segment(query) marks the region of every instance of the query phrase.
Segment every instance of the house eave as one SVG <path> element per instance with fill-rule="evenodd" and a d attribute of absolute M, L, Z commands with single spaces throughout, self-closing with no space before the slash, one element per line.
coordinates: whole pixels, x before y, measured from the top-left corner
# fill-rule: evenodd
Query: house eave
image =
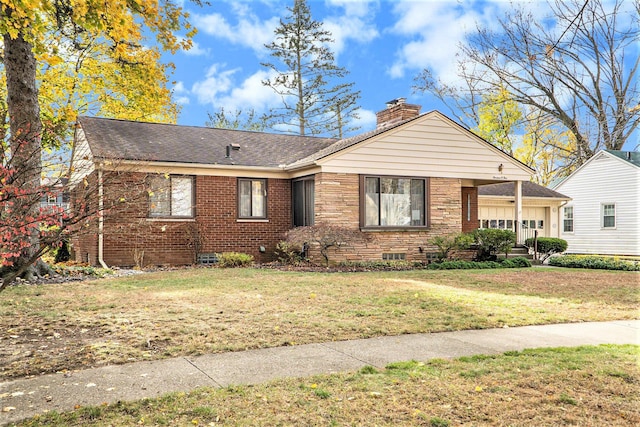
<path fill-rule="evenodd" d="M 523 199 L 534 201 L 569 201 L 573 199 L 566 197 L 565 198 L 555 197 L 523 196 Z M 508 201 L 513 201 L 515 196 L 507 196 L 485 195 L 480 195 L 479 193 L 478 198 L 481 199 L 498 199 Z"/>
<path fill-rule="evenodd" d="M 144 169 L 155 168 L 186 169 L 199 169 L 211 171 L 213 170 L 234 171 L 246 171 L 276 173 L 282 174 L 286 173 L 284 166 L 273 167 L 257 166 L 235 165 L 210 164 L 156 161 L 124 160 L 116 160 L 104 158 L 94 158 L 95 162 L 105 169 L 113 169 L 113 170 L 136 166 Z"/>

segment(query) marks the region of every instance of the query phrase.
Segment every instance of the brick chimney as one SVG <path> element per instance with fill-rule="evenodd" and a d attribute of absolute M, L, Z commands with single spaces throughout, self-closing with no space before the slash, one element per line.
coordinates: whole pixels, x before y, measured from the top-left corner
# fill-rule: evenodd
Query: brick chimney
<path fill-rule="evenodd" d="M 410 104 L 406 103 L 406 98 L 397 98 L 386 103 L 387 108 L 376 113 L 377 121 L 377 128 L 383 128 L 411 118 L 417 117 L 420 113 L 421 105 Z"/>

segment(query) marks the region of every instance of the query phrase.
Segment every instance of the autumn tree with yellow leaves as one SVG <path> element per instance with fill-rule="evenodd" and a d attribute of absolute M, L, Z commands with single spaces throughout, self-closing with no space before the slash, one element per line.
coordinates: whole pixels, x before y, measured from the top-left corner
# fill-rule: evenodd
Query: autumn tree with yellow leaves
<path fill-rule="evenodd" d="M 177 0 L 0 0 L 0 32 L 3 38 L 2 55 L 6 91 L 0 105 L 0 124 L 4 124 L 2 146 L 0 153 L 0 200 L 3 210 L 0 220 L 0 279 L 0 290 L 17 277 L 30 277 L 38 273 L 37 261 L 45 249 L 40 244 L 43 224 L 48 224 L 46 213 L 40 210 L 39 200 L 48 191 L 41 186 L 43 148 L 47 149 L 60 141 L 59 136 L 65 133 L 78 111 L 96 113 L 107 116 L 175 121 L 175 110 L 166 87 L 166 67 L 159 63 L 160 50 L 175 51 L 180 48 L 190 48 L 190 39 L 194 32 Z M 155 42 L 147 40 L 149 34 L 155 34 Z M 187 37 L 178 37 L 177 31 L 184 31 Z"/>
<path fill-rule="evenodd" d="M 536 170 L 533 181 L 546 187 L 556 178 L 568 175 L 574 169 L 570 157 L 575 151 L 575 139 L 570 132 L 550 123 L 536 110 L 517 103 L 506 89 L 500 88 L 496 91 L 483 95 L 475 111 L 477 126 L 471 129 L 476 134 L 517 159 Z"/>

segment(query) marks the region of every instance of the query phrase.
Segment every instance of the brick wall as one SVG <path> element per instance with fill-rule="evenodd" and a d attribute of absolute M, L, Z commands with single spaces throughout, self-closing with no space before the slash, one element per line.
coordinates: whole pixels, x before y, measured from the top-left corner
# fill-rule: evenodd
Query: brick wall
<path fill-rule="evenodd" d="M 382 253 L 404 253 L 407 260 L 425 260 L 424 252 L 436 250 L 427 242 L 435 236 L 458 232 L 462 230 L 461 199 L 461 184 L 459 179 L 431 178 L 429 182 L 429 228 L 425 230 L 364 231 L 363 235 L 366 240 L 347 246 L 330 250 L 330 261 L 339 261 L 382 260 Z M 321 173 L 316 176 L 316 225 L 331 223 L 354 229 L 359 228 L 360 222 L 359 209 L 360 199 L 358 175 L 350 174 Z M 311 250 L 311 256 L 316 261 L 322 261 L 317 251 Z"/>
<path fill-rule="evenodd" d="M 275 244 L 284 238 L 284 234 L 291 226 L 291 196 L 289 180 L 271 179 L 267 180 L 267 221 L 257 221 L 237 220 L 237 179 L 228 177 L 197 176 L 194 181 L 195 189 L 195 217 L 191 219 L 148 219 L 148 197 L 145 174 L 131 172 L 110 180 L 105 189 L 104 248 L 104 260 L 109 265 L 124 266 L 141 265 L 181 265 L 195 263 L 197 253 L 217 253 L 227 251 L 236 251 L 252 254 L 258 262 L 271 260 Z M 75 239 L 74 248 L 77 258 L 90 254 L 90 261 L 97 264 L 97 224 L 93 231 Z M 263 255 L 259 249 L 262 245 L 266 251 Z"/>
<path fill-rule="evenodd" d="M 258 262 L 272 260 L 273 251 L 277 243 L 284 238 L 284 233 L 291 228 L 292 221 L 291 214 L 291 180 L 275 179 L 268 179 L 267 184 L 267 213 L 268 221 L 237 220 L 237 179 L 233 177 L 198 177 L 196 185 L 197 214 L 196 219 L 202 242 L 202 252 L 207 253 L 215 252 L 236 251 L 252 254 Z M 261 245 L 266 249 L 266 253 L 262 254 L 258 251 Z"/>

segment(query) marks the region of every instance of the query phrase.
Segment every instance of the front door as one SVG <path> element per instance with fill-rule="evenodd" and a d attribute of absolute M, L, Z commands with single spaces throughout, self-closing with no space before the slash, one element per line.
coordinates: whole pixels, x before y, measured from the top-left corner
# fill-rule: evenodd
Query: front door
<path fill-rule="evenodd" d="M 462 232 L 471 232 L 479 227 L 478 216 L 478 191 L 477 187 L 462 187 L 461 190 L 462 212 Z"/>

